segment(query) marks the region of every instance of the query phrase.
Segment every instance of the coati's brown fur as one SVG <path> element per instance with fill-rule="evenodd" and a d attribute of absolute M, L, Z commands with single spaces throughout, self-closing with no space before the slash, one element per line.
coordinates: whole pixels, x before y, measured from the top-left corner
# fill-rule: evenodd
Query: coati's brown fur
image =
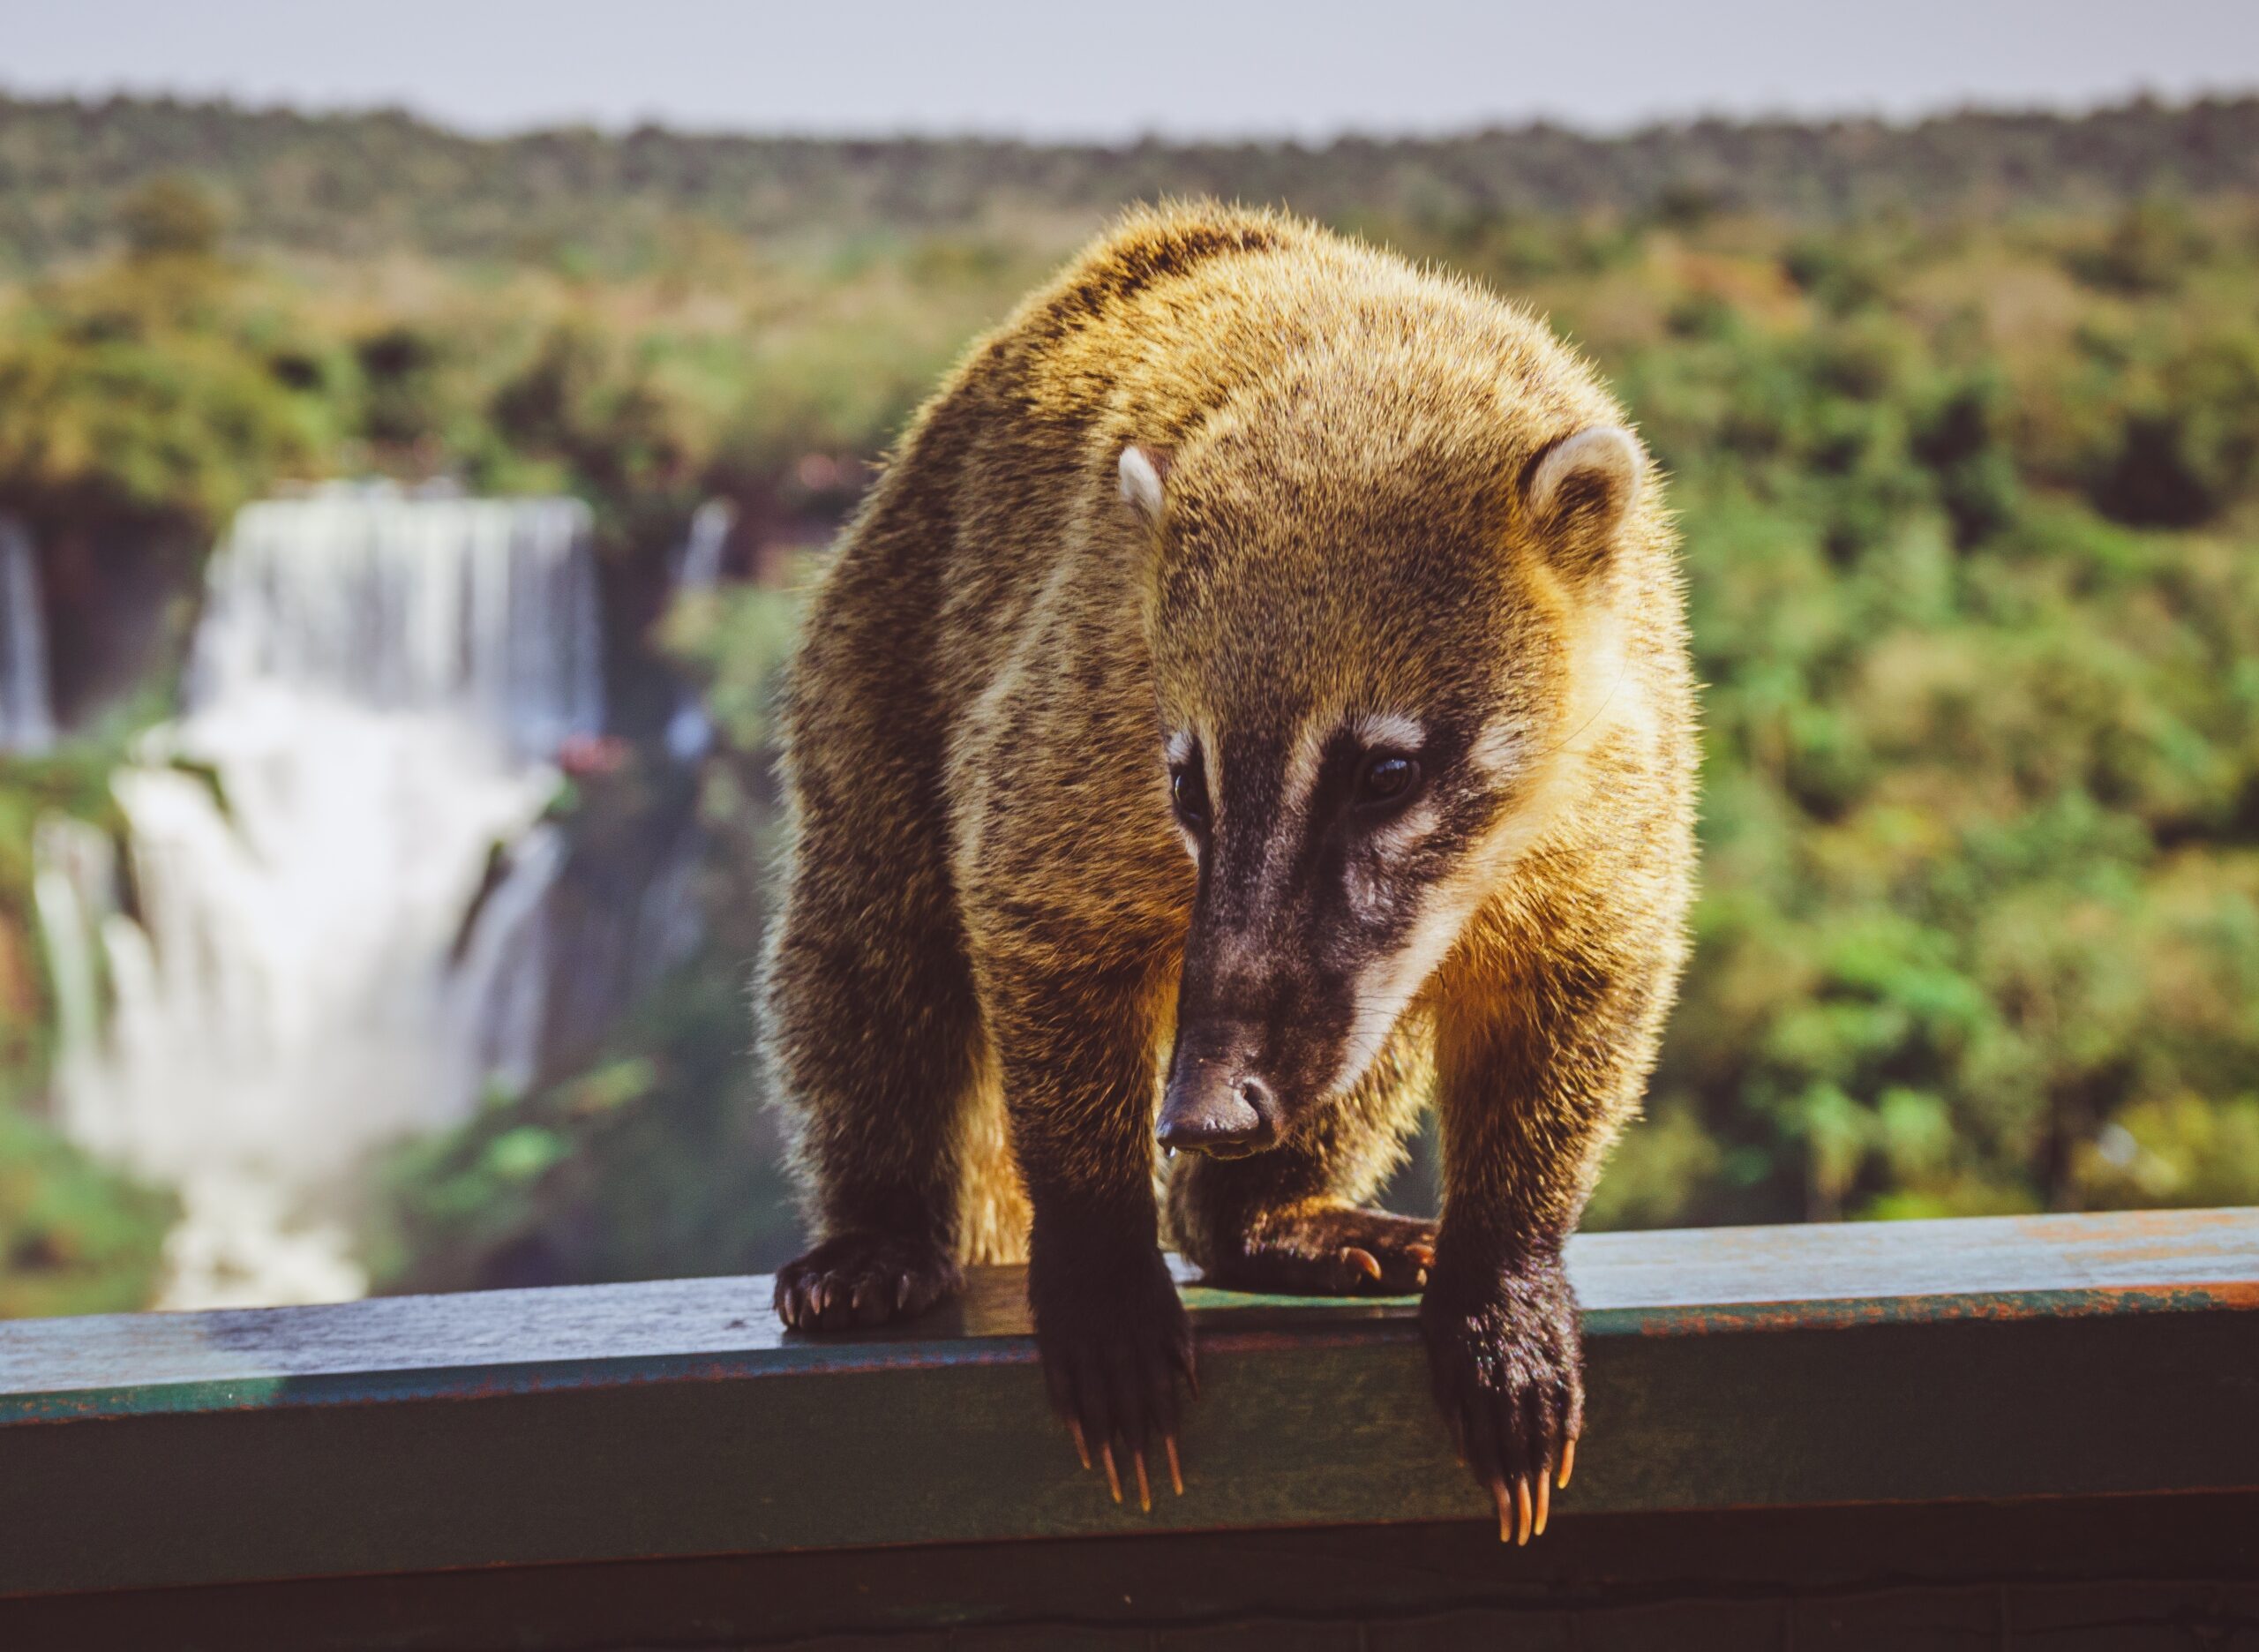
<path fill-rule="evenodd" d="M 1167 1224 L 1182 1250 L 1222 1284 L 1302 1291 L 1418 1289 L 1439 1400 L 1470 1464 L 1525 1536 L 1582 1423 L 1574 1305 L 1559 1260 L 1608 1144 L 1636 1108 L 1681 963 L 1692 875 L 1695 710 L 1673 540 L 1651 466 L 1589 370 L 1527 313 L 1480 290 L 1284 216 L 1193 206 L 1130 215 L 974 349 L 912 425 L 815 596 L 787 690 L 788 774 L 797 837 L 764 980 L 766 1037 L 819 1244 L 778 1279 L 778 1311 L 796 1327 L 877 1323 L 956 1289 L 959 1262 L 1028 1258 L 1031 1301 L 1054 1400 L 1079 1440 L 1107 1457 L 1174 1434 L 1190 1337 L 1160 1255 L 1155 1130 L 1188 1146 L 1167 1179 Z M 1442 1109 L 1445 1201 L 1441 1227 L 1363 1210 L 1431 1094 Z"/>

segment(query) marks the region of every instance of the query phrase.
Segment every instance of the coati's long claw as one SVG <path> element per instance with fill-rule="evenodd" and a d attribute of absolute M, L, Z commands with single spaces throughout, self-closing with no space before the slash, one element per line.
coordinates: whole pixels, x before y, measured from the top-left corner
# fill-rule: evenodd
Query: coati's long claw
<path fill-rule="evenodd" d="M 1163 1440 L 1173 1491 L 1179 1498 L 1184 1494 L 1184 1487 L 1180 1467 L 1177 1444 L 1174 1435 L 1163 1435 Z"/>
<path fill-rule="evenodd" d="M 1562 1460 L 1557 1483 L 1559 1488 L 1565 1490 L 1569 1483 L 1573 1468 L 1577 1439 L 1572 1435 L 1565 1442 L 1563 1448 Z"/>
<path fill-rule="evenodd" d="M 1047 1271 L 1039 1255 L 1029 1275 L 1029 1295 L 1044 1379 L 1053 1410 L 1068 1429 L 1086 1464 L 1095 1455 L 1104 1470 L 1107 1491 L 1116 1506 L 1126 1503 L 1125 1480 L 1141 1511 L 1150 1513 L 1159 1462 L 1147 1461 L 1158 1444 L 1169 1451 L 1172 1483 L 1182 1491 L 1173 1441 L 1182 1418 L 1182 1391 L 1176 1379 L 1192 1370 L 1191 1326 L 1158 1249 L 1115 1263 L 1114 1288 L 1094 1289 L 1083 1269 Z"/>
<path fill-rule="evenodd" d="M 1499 1512 L 1501 1540 L 1522 1545 L 1550 1527 L 1553 1491 L 1566 1484 L 1572 1468 L 1569 1447 L 1585 1418 L 1574 1298 L 1557 1258 L 1548 1258 L 1469 1287 L 1446 1258 L 1420 1305 L 1437 1402 L 1476 1483 L 1490 1493 Z"/>
<path fill-rule="evenodd" d="M 1384 1275 L 1380 1262 L 1370 1251 L 1356 1246 L 1344 1247 L 1342 1253 L 1343 1259 L 1375 1280 L 1379 1280 Z"/>
<path fill-rule="evenodd" d="M 1122 1501 L 1122 1485 L 1109 1442 L 1100 1446 L 1100 1456 L 1105 1468 L 1111 1494 L 1114 1503 L 1120 1505 Z"/>

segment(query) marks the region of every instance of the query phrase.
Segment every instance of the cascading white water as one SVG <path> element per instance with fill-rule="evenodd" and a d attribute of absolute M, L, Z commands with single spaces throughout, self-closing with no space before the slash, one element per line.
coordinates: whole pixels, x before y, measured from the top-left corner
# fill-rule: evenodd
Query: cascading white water
<path fill-rule="evenodd" d="M 0 517 L 0 752 L 35 753 L 45 750 L 52 742 L 54 732 L 44 624 L 33 544 L 20 523 Z"/>
<path fill-rule="evenodd" d="M 380 1143 L 460 1122 L 490 1084 L 517 1086 L 531 1078 L 542 1028 L 544 897 L 563 856 L 562 840 L 540 818 L 559 780 L 550 759 L 562 740 L 598 732 L 603 715 L 600 628 L 588 514 L 576 501 L 412 498 L 363 486 L 248 507 L 213 561 L 180 720 L 154 732 L 112 787 L 128 821 L 134 917 L 117 912 L 94 852 L 52 851 L 41 905 L 49 933 L 98 925 L 113 1001 L 99 1045 L 65 1052 L 57 1079 L 60 1120 L 88 1148 L 179 1190 L 185 1215 L 169 1242 L 167 1307 L 342 1299 L 365 1288 L 341 1206 L 353 1169 Z"/>
<path fill-rule="evenodd" d="M 739 514 L 735 505 L 724 498 L 706 499 L 693 514 L 684 540 L 674 560 L 674 591 L 677 596 L 699 594 L 714 589 L 720 582 L 728 540 L 736 525 Z"/>

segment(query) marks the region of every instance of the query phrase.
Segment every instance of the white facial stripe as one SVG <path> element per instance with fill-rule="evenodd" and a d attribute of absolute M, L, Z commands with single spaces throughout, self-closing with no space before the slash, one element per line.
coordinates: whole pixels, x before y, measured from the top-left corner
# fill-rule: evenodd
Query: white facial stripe
<path fill-rule="evenodd" d="M 1439 825 L 1441 817 L 1432 799 L 1422 799 L 1397 816 L 1370 832 L 1362 852 L 1349 857 L 1344 869 L 1345 893 L 1352 911 L 1367 921 L 1378 917 L 1389 903 L 1388 880 L 1392 863 L 1416 846 Z"/>
<path fill-rule="evenodd" d="M 1426 728 L 1418 719 L 1399 713 L 1365 711 L 1349 717 L 1346 725 L 1350 733 L 1367 749 L 1382 748 L 1407 754 L 1419 752 L 1426 740 Z"/>
<path fill-rule="evenodd" d="M 1411 807 L 1371 831 L 1367 841 L 1383 859 L 1396 856 L 1417 844 L 1439 826 L 1441 817 L 1432 797 L 1422 797 Z"/>
<path fill-rule="evenodd" d="M 1457 940 L 1474 906 L 1446 899 L 1429 900 L 1408 942 L 1392 957 L 1377 961 L 1361 974 L 1355 987 L 1350 1033 L 1345 1042 L 1342 1063 L 1332 1086 L 1334 1093 L 1347 1090 L 1360 1079 L 1386 1044 L 1404 1012 Z"/>
<path fill-rule="evenodd" d="M 1468 762 L 1472 767 L 1494 780 L 1501 780 L 1519 774 L 1529 762 L 1529 743 L 1527 729 L 1519 722 L 1504 717 L 1486 725 L 1469 748 Z"/>
<path fill-rule="evenodd" d="M 1165 745 L 1165 761 L 1172 770 L 1182 766 L 1190 761 L 1197 742 L 1193 731 L 1190 727 L 1180 729 L 1170 734 Z"/>

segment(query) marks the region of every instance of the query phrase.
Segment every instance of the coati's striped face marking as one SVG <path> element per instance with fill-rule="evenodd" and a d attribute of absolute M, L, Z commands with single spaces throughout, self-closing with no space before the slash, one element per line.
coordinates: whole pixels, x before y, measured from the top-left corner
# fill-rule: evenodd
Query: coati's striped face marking
<path fill-rule="evenodd" d="M 1312 711 L 1283 728 L 1229 718 L 1175 729 L 1167 742 L 1172 815 L 1199 873 L 1179 990 L 1178 1032 L 1163 1142 L 1228 1154 L 1265 1148 L 1288 1134 L 1313 1104 L 1353 1085 L 1384 1046 L 1402 1012 L 1465 920 L 1448 898 L 1449 886 L 1517 796 L 1516 774 L 1483 766 L 1487 721 L 1475 707 L 1451 707 L 1431 718 L 1397 709 Z M 1510 736 L 1486 744 L 1507 751 L 1520 744 Z"/>
<path fill-rule="evenodd" d="M 1422 518 L 1408 501 L 1382 498 L 1372 520 L 1338 524 L 1332 554 L 1262 540 L 1262 520 L 1212 499 L 1171 513 L 1150 619 L 1170 814 L 1198 872 L 1179 987 L 1176 1032 L 1159 1129 L 1163 1144 L 1231 1157 L 1274 1145 L 1366 1072 L 1480 907 L 1548 827 L 1580 732 L 1596 725 L 1623 673 L 1602 596 L 1539 556 L 1516 553 L 1494 518 Z M 1169 470 L 1145 460 L 1122 486 L 1142 516 Z"/>

